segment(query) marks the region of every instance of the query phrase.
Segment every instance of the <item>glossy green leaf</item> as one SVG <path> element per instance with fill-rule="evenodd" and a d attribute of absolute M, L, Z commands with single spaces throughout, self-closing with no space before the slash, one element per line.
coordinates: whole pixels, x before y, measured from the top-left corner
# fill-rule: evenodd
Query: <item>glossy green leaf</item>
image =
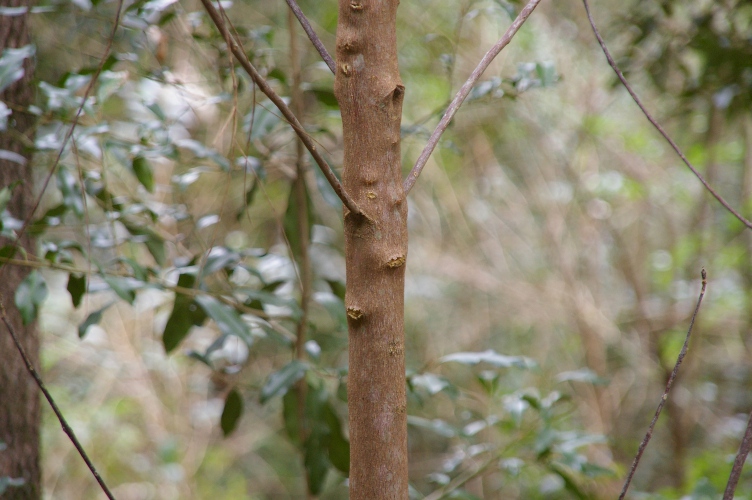
<path fill-rule="evenodd" d="M 67 289 L 71 297 L 74 308 L 76 308 L 80 305 L 82 298 L 86 291 L 86 286 L 87 280 L 85 275 L 78 275 L 71 273 L 68 280 Z"/>
<path fill-rule="evenodd" d="M 78 334 L 79 338 L 83 338 L 86 334 L 89 327 L 93 325 L 97 324 L 101 321 L 103 314 L 107 308 L 108 308 L 114 303 L 109 303 L 103 307 L 89 314 L 85 320 L 79 325 L 78 330 Z"/>
<path fill-rule="evenodd" d="M 132 159 L 132 168 L 135 175 L 139 182 L 150 192 L 154 192 L 155 185 L 152 168 L 144 157 L 139 154 Z"/>
<path fill-rule="evenodd" d="M 202 325 L 207 317 L 203 309 L 196 303 L 192 297 L 180 293 L 176 293 L 173 309 L 167 322 L 162 336 L 162 340 L 166 353 L 169 353 L 177 347 L 188 334 L 191 327 Z M 190 289 L 194 286 L 195 278 L 192 274 L 184 273 L 179 276 L 177 285 L 182 288 Z M 209 365 L 208 360 L 204 361 Z"/>
<path fill-rule="evenodd" d="M 7 259 L 12 259 L 15 254 L 17 247 L 13 245 L 6 245 L 0 248 L 0 268 L 4 265 Z"/>
<path fill-rule="evenodd" d="M 204 295 L 199 295 L 194 300 L 217 325 L 223 334 L 236 336 L 245 341 L 248 346 L 253 345 L 253 338 L 248 325 L 243 320 L 235 309 L 221 302 L 212 296 Z"/>
<path fill-rule="evenodd" d="M 35 270 L 30 273 L 20 284 L 16 290 L 15 295 L 15 302 L 22 318 L 23 324 L 30 324 L 37 316 L 41 305 L 48 295 L 48 291 L 47 286 L 41 274 Z"/>
<path fill-rule="evenodd" d="M 225 400 L 224 408 L 221 417 L 220 424 L 224 436 L 227 436 L 234 431 L 243 412 L 243 402 L 239 393 L 233 388 L 228 394 Z"/>
<path fill-rule="evenodd" d="M 285 395 L 292 385 L 294 384 L 304 376 L 308 368 L 307 364 L 298 360 L 293 360 L 282 368 L 270 375 L 261 390 L 260 401 L 263 404 L 275 397 Z"/>

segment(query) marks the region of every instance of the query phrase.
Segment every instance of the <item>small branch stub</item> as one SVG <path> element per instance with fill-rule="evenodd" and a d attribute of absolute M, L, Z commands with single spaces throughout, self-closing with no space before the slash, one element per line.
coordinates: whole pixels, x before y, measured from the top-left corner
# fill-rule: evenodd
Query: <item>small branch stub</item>
<path fill-rule="evenodd" d="M 354 307 L 348 307 L 346 311 L 348 317 L 354 320 L 358 320 L 362 318 L 364 314 L 362 310 L 358 308 Z"/>
<path fill-rule="evenodd" d="M 404 265 L 406 260 L 404 256 L 398 256 L 391 259 L 386 263 L 387 267 L 391 268 L 395 268 L 400 267 Z"/>

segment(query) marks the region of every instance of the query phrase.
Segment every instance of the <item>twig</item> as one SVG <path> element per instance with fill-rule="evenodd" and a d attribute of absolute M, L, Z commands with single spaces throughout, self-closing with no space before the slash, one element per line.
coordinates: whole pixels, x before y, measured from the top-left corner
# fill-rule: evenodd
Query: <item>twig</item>
<path fill-rule="evenodd" d="M 310 23 L 298 5 L 295 0 L 285 0 L 306 33 L 309 39 L 333 74 L 336 72 L 336 67 L 335 62 L 311 26 Z"/>
<path fill-rule="evenodd" d="M 320 168 L 329 183 L 348 210 L 356 214 L 363 213 L 354 201 L 344 190 L 341 184 L 328 164 L 318 151 L 315 145 L 294 114 L 283 100 L 276 93 L 251 63 L 242 48 L 239 40 L 229 32 L 225 21 L 209 0 L 200 0 L 231 51 L 241 65 L 260 89 L 277 107 L 292 127 Z"/>
<path fill-rule="evenodd" d="M 583 0 L 584 5 L 590 25 L 607 59 L 609 64 L 630 95 L 648 120 L 670 145 L 672 148 L 685 164 L 719 203 L 748 228 L 752 230 L 752 222 L 745 218 L 737 211 L 720 195 L 714 190 L 700 173 L 690 162 L 677 145 L 657 121 L 652 117 L 627 81 L 608 50 L 595 24 L 590 11 L 588 0 Z"/>
<path fill-rule="evenodd" d="M 81 456 L 103 491 L 109 499 L 114 500 L 114 497 L 102 478 L 99 474 L 82 446 L 78 440 L 73 430 L 65 419 L 32 363 L 19 340 L 17 335 L 14 329 L 8 320 L 4 306 L 0 301 L 0 315 L 9 333 L 25 364 L 28 371 L 44 395 L 58 419 L 64 431 L 68 436 Z"/>
<path fill-rule="evenodd" d="M 660 414 L 668 398 L 669 393 L 676 377 L 680 366 L 687 352 L 690 338 L 695 321 L 706 290 L 707 282 L 707 276 L 704 267 L 701 272 L 702 280 L 702 285 L 698 300 L 691 319 L 685 341 L 666 385 L 663 395 L 650 424 L 647 432 L 640 445 L 622 489 L 619 500 L 624 499 L 639 462 L 652 436 L 653 431 Z"/>
<path fill-rule="evenodd" d="M 747 427 L 737 455 L 734 462 L 726 488 L 724 493 L 723 500 L 733 500 L 735 491 L 747 456 L 752 448 L 752 413 L 751 411 Z"/>
<path fill-rule="evenodd" d="M 497 42 L 484 56 L 473 71 L 470 76 L 454 97 L 439 123 L 433 132 L 411 171 L 403 183 L 405 194 L 409 193 L 429 158 L 452 119 L 476 83 L 493 60 L 509 43 L 530 15 L 541 0 L 530 0 L 504 34 Z"/>

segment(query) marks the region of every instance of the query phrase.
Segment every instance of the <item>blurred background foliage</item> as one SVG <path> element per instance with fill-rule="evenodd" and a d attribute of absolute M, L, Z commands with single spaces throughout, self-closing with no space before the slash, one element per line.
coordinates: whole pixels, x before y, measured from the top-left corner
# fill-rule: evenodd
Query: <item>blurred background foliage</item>
<path fill-rule="evenodd" d="M 723 489 L 751 406 L 752 234 L 718 206 L 655 133 L 611 73 L 590 31 L 581 4 L 574 2 L 544 2 L 474 90 L 409 197 L 410 250 L 407 269 L 406 334 L 411 494 L 416 498 L 615 498 L 679 351 L 700 286 L 700 267 L 708 269 L 709 289 L 683 369 L 632 487 L 639 498 L 715 498 Z M 30 319 L 38 315 L 44 340 L 43 369 L 53 394 L 118 499 L 346 498 L 347 444 L 346 406 L 347 346 L 340 205 L 316 169 L 306 169 L 306 231 L 292 187 L 296 174 L 295 136 L 232 60 L 198 2 L 127 1 L 112 50 L 30 228 L 39 236 L 39 255 L 27 257 L 37 269 L 15 298 Z M 752 210 L 752 1 L 603 1 L 592 6 L 605 38 L 644 101 L 720 193 L 747 216 Z M 407 172 L 450 98 L 521 6 L 516 2 L 476 0 L 402 1 L 398 21 L 401 73 L 406 87 L 402 151 Z M 38 86 L 37 178 L 42 187 L 112 29 L 116 3 L 104 0 L 43 1 L 32 14 Z M 288 11 L 284 2 L 223 2 L 251 59 L 284 97 L 294 94 Z M 330 73 L 294 23 L 299 43 L 303 122 L 336 167 L 341 165 L 341 125 Z M 49 411 L 44 426 L 44 484 L 46 498 L 95 498 L 98 488 Z M 336 2 L 300 2 L 327 47 L 334 49 Z M 313 272 L 310 310 L 301 307 L 299 260 L 307 231 Z M 306 321 L 305 355 L 296 356 L 293 349 L 301 317 Z M 746 472 L 737 497 L 752 498 L 752 478 Z M 4 212 L 3 231 L 10 235 L 19 225 Z"/>

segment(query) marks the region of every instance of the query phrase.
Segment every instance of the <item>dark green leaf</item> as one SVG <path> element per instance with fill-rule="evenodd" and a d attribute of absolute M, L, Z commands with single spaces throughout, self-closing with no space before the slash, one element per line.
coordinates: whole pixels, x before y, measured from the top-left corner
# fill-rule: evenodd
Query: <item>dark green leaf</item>
<path fill-rule="evenodd" d="M 249 208 L 252 204 L 258 189 L 258 182 L 254 180 L 252 185 L 250 189 L 246 192 L 245 197 L 245 202 L 243 206 L 239 209 L 236 215 L 236 219 L 239 220 L 243 217 L 246 209 Z"/>
<path fill-rule="evenodd" d="M 243 403 L 240 394 L 233 388 L 228 394 L 226 398 L 225 403 L 220 422 L 224 437 L 227 436 L 234 431 L 241 416 L 243 411 Z"/>
<path fill-rule="evenodd" d="M 333 466 L 345 474 L 349 476 L 350 454 L 350 442 L 345 438 L 339 418 L 331 404 L 327 401 L 324 410 L 324 418 L 329 428 L 329 435 L 328 448 L 329 460 Z"/>
<path fill-rule="evenodd" d="M 85 293 L 87 280 L 85 275 L 78 275 L 71 273 L 68 280 L 67 289 L 71 297 L 74 308 L 76 308 L 80 305 L 82 298 Z"/>
<path fill-rule="evenodd" d="M 243 320 L 235 309 L 227 305 L 220 302 L 213 297 L 206 295 L 199 295 L 194 299 L 211 319 L 215 321 L 220 330 L 223 334 L 236 336 L 245 341 L 248 346 L 253 345 L 253 338 L 251 335 L 249 326 Z"/>
<path fill-rule="evenodd" d="M 298 262 L 302 251 L 302 242 L 300 236 L 299 219 L 303 219 L 309 228 L 307 232 L 310 236 L 313 223 L 313 209 L 308 191 L 304 184 L 305 207 L 301 207 L 298 200 L 295 183 L 293 183 L 288 200 L 288 204 L 283 223 L 286 238 L 290 245 L 294 259 Z M 301 215 L 301 208 L 303 212 Z"/>
<path fill-rule="evenodd" d="M 0 248 L 0 267 L 5 264 L 6 260 L 14 257 L 16 251 L 16 247 L 12 245 L 6 245 Z"/>
<path fill-rule="evenodd" d="M 29 324 L 37 317 L 39 309 L 48 294 L 47 286 L 43 278 L 39 272 L 35 270 L 30 273 L 20 284 L 15 293 L 15 303 L 21 315 L 24 324 Z"/>
<path fill-rule="evenodd" d="M 143 156 L 138 155 L 133 158 L 132 163 L 133 172 L 140 183 L 150 192 L 154 192 L 154 180 L 152 168 Z"/>
<path fill-rule="evenodd" d="M 327 450 L 326 448 L 327 434 L 314 427 L 313 430 L 306 441 L 304 463 L 308 477 L 309 492 L 314 495 L 320 494 L 323 488 L 330 464 L 327 458 Z"/>
<path fill-rule="evenodd" d="M 191 327 L 203 324 L 206 318 L 205 312 L 190 296 L 176 292 L 175 300 L 171 314 L 165 326 L 162 338 L 166 353 L 168 353 L 175 349 L 187 335 Z M 182 288 L 191 289 L 195 282 L 195 278 L 192 274 L 184 273 L 179 276 L 177 285 Z M 209 361 L 201 359 L 205 362 L 210 365 Z"/>
<path fill-rule="evenodd" d="M 89 327 L 98 323 L 101 319 L 105 310 L 110 307 L 114 303 L 109 303 L 103 307 L 89 314 L 82 324 L 80 324 L 78 328 L 78 334 L 79 338 L 83 338 L 85 335 Z"/>
<path fill-rule="evenodd" d="M 271 374 L 264 385 L 261 390 L 260 401 L 263 404 L 277 396 L 282 396 L 287 393 L 290 387 L 304 376 L 308 368 L 307 364 L 298 360 L 294 360 L 289 363 L 279 370 Z"/>
<path fill-rule="evenodd" d="M 339 104 L 335 96 L 333 91 L 329 89 L 312 89 L 310 91 L 320 103 L 327 107 L 335 109 L 339 109 Z"/>
<path fill-rule="evenodd" d="M 283 397 L 283 419 L 286 433 L 291 442 L 298 446 L 300 445 L 300 429 L 298 395 L 293 391 L 288 391 Z"/>

